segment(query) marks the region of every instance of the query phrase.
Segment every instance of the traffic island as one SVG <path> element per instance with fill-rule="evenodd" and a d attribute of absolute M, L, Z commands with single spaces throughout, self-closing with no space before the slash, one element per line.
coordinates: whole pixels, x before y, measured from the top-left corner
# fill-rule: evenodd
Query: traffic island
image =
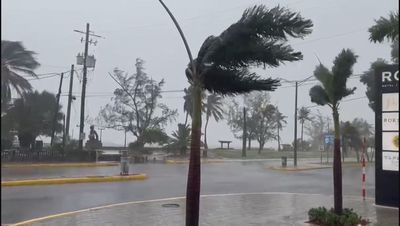
<path fill-rule="evenodd" d="M 42 168 L 61 167 L 59 168 L 66 167 L 104 167 L 113 166 L 117 166 L 120 164 L 117 162 L 76 162 L 74 163 L 7 163 L 1 164 L 2 169 L 3 168 Z"/>
<path fill-rule="evenodd" d="M 88 176 L 84 177 L 64 178 L 48 178 L 40 179 L 24 180 L 20 180 L 2 181 L 1 184 L 2 187 L 21 186 L 47 185 L 56 185 L 67 184 L 84 183 L 88 183 L 111 182 L 115 182 L 135 180 L 144 180 L 148 178 L 146 174 L 131 174 L 127 175 L 119 176 L 121 175 L 113 176 Z"/>

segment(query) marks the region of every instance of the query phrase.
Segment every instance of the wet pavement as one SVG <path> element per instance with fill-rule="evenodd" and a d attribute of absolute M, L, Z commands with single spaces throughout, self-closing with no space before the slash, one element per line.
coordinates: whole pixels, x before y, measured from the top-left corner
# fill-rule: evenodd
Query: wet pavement
<path fill-rule="evenodd" d="M 150 178 L 145 181 L 135 181 L 112 183 L 79 184 L 36 186 L 2 188 L 1 201 L 2 208 L 1 213 L 1 223 L 12 223 L 53 214 L 89 208 L 116 203 L 175 197 L 181 197 L 185 195 L 187 171 L 187 164 L 150 164 L 138 164 L 131 166 L 131 172 L 146 173 Z M 284 192 L 332 195 L 332 168 L 293 172 L 287 172 L 268 169 L 269 166 L 279 164 L 281 160 L 270 160 L 268 161 L 236 161 L 220 163 L 210 163 L 202 165 L 202 194 L 250 193 L 259 192 Z M 47 177 L 94 175 L 114 175 L 119 173 L 119 167 L 101 167 L 97 168 L 42 168 L 28 169 L 24 168 L 14 169 L 2 169 L 2 180 Z M 361 196 L 361 168 L 357 166 L 344 166 L 343 171 L 343 191 L 345 195 Z M 374 197 L 374 166 L 367 166 L 367 193 L 368 197 Z"/>
<path fill-rule="evenodd" d="M 272 225 L 276 226 L 285 225 L 298 226 L 307 225 L 307 211 L 312 207 L 332 205 L 332 197 L 324 195 L 317 195 L 278 193 L 264 193 L 262 194 L 250 194 L 218 195 L 204 196 L 201 198 L 200 219 L 200 225 L 238 226 L 251 225 Z M 177 199 L 123 204 L 87 210 L 34 222 L 28 225 L 37 226 L 51 226 L 55 225 L 60 226 L 67 225 L 71 226 L 88 225 L 116 225 L 120 226 L 129 225 L 154 225 L 175 226 L 184 225 L 185 219 L 185 201 L 182 197 Z M 362 201 L 358 198 L 344 196 L 344 206 L 354 209 L 361 216 L 368 219 L 371 223 L 370 225 L 383 226 L 397 226 L 399 223 L 397 216 L 399 210 L 378 207 L 374 206 L 372 200 Z M 166 203 L 170 207 L 165 207 Z"/>

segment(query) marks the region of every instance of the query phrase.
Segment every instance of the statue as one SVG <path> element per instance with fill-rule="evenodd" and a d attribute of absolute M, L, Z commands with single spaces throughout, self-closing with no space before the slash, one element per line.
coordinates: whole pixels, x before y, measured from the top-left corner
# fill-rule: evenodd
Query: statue
<path fill-rule="evenodd" d="M 90 150 L 93 150 L 98 149 L 102 147 L 102 144 L 100 140 L 99 142 L 99 138 L 97 133 L 94 129 L 94 127 L 92 124 L 90 127 L 89 137 L 88 135 L 89 140 L 87 141 L 85 146 Z"/>
<path fill-rule="evenodd" d="M 90 127 L 89 140 L 93 141 L 92 140 L 98 141 L 98 135 L 96 131 L 95 132 L 94 127 L 92 124 Z"/>

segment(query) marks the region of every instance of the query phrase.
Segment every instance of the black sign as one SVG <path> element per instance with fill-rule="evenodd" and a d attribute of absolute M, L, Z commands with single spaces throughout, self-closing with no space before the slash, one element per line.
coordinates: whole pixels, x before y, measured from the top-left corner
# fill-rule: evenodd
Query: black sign
<path fill-rule="evenodd" d="M 375 200 L 376 204 L 390 206 L 399 207 L 399 73 L 399 65 L 388 65 L 378 68 L 375 72 L 376 93 L 375 106 L 375 148 L 376 152 L 375 165 Z"/>

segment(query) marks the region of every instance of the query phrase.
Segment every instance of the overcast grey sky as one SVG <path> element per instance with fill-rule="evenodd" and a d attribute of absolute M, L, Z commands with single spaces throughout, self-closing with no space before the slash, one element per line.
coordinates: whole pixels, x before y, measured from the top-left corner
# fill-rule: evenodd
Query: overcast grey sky
<path fill-rule="evenodd" d="M 115 0 L 111 1 L 89 0 L 85 1 L 79 0 L 58 1 L 50 0 L 2 0 L 1 40 L 22 41 L 25 47 L 38 53 L 37 58 L 41 65 L 37 73 L 61 72 L 69 70 L 71 64 L 76 64 L 75 56 L 85 48 L 80 39 L 84 36 L 72 31 L 76 29 L 84 31 L 86 22 L 90 22 L 91 30 L 106 38 L 99 39 L 96 46 L 91 45 L 89 53 L 95 55 L 97 61 L 95 70 L 88 73 L 86 108 L 86 116 L 95 117 L 101 107 L 108 103 L 117 84 L 106 74 L 116 67 L 129 72 L 134 72 L 135 59 L 139 57 L 146 61 L 145 66 L 147 74 L 158 80 L 164 78 L 166 82 L 164 90 L 181 90 L 188 85 L 184 73 L 188 60 L 183 44 L 172 22 L 157 0 Z M 303 17 L 313 20 L 314 32 L 303 40 L 299 39 L 289 41 L 296 50 L 302 51 L 305 60 L 274 68 L 256 69 L 261 75 L 284 78 L 290 80 L 301 80 L 311 75 L 318 62 L 316 56 L 330 69 L 334 58 L 342 48 L 351 48 L 359 57 L 354 69 L 354 74 L 359 74 L 368 69 L 371 63 L 378 58 L 390 59 L 390 43 L 376 44 L 369 42 L 367 29 L 381 16 L 387 16 L 391 10 L 398 10 L 399 5 L 397 0 L 291 0 L 269 1 L 234 0 L 205 0 L 201 1 L 189 0 L 185 1 L 164 0 L 181 24 L 194 56 L 207 36 L 219 34 L 231 24 L 239 19 L 244 9 L 257 4 L 264 4 L 268 7 L 284 6 L 301 13 Z M 349 86 L 357 86 L 356 93 L 346 99 L 354 99 L 343 103 L 341 107 L 341 120 L 351 120 L 356 117 L 366 118 L 370 123 L 374 123 L 374 115 L 368 106 L 368 101 L 365 97 L 365 88 L 357 78 L 349 80 Z M 288 116 L 288 124 L 282 131 L 282 143 L 291 143 L 293 139 L 294 97 L 294 87 L 284 83 L 277 91 L 270 93 L 272 103 L 277 105 L 282 113 Z M 233 145 L 238 148 L 242 141 L 235 140 L 225 121 L 219 122 L 210 121 L 208 135 L 209 146 L 218 147 L 218 140 L 234 140 Z M 175 129 L 177 122 L 184 122 L 183 103 L 183 93 L 165 93 L 162 101 L 179 112 L 178 120 L 166 128 L 168 133 Z M 56 94 L 58 89 L 59 77 L 30 81 L 36 90 L 47 90 Z M 80 98 L 73 102 L 71 121 L 73 136 L 77 138 L 79 129 Z M 103 135 L 103 143 L 123 144 L 124 138 L 122 131 L 104 130 Z M 314 82 L 299 87 L 298 106 L 312 106 L 308 93 Z M 80 97 L 81 83 L 75 77 L 73 92 Z M 330 116 L 329 107 L 313 107 L 313 113 L 318 109 L 323 113 Z M 69 79 L 64 79 L 62 94 L 68 93 Z M 63 96 L 60 101 L 66 112 L 67 97 Z M 275 140 L 265 146 L 277 146 Z M 135 139 L 129 134 L 128 143 Z M 88 124 L 84 129 L 88 132 Z"/>

